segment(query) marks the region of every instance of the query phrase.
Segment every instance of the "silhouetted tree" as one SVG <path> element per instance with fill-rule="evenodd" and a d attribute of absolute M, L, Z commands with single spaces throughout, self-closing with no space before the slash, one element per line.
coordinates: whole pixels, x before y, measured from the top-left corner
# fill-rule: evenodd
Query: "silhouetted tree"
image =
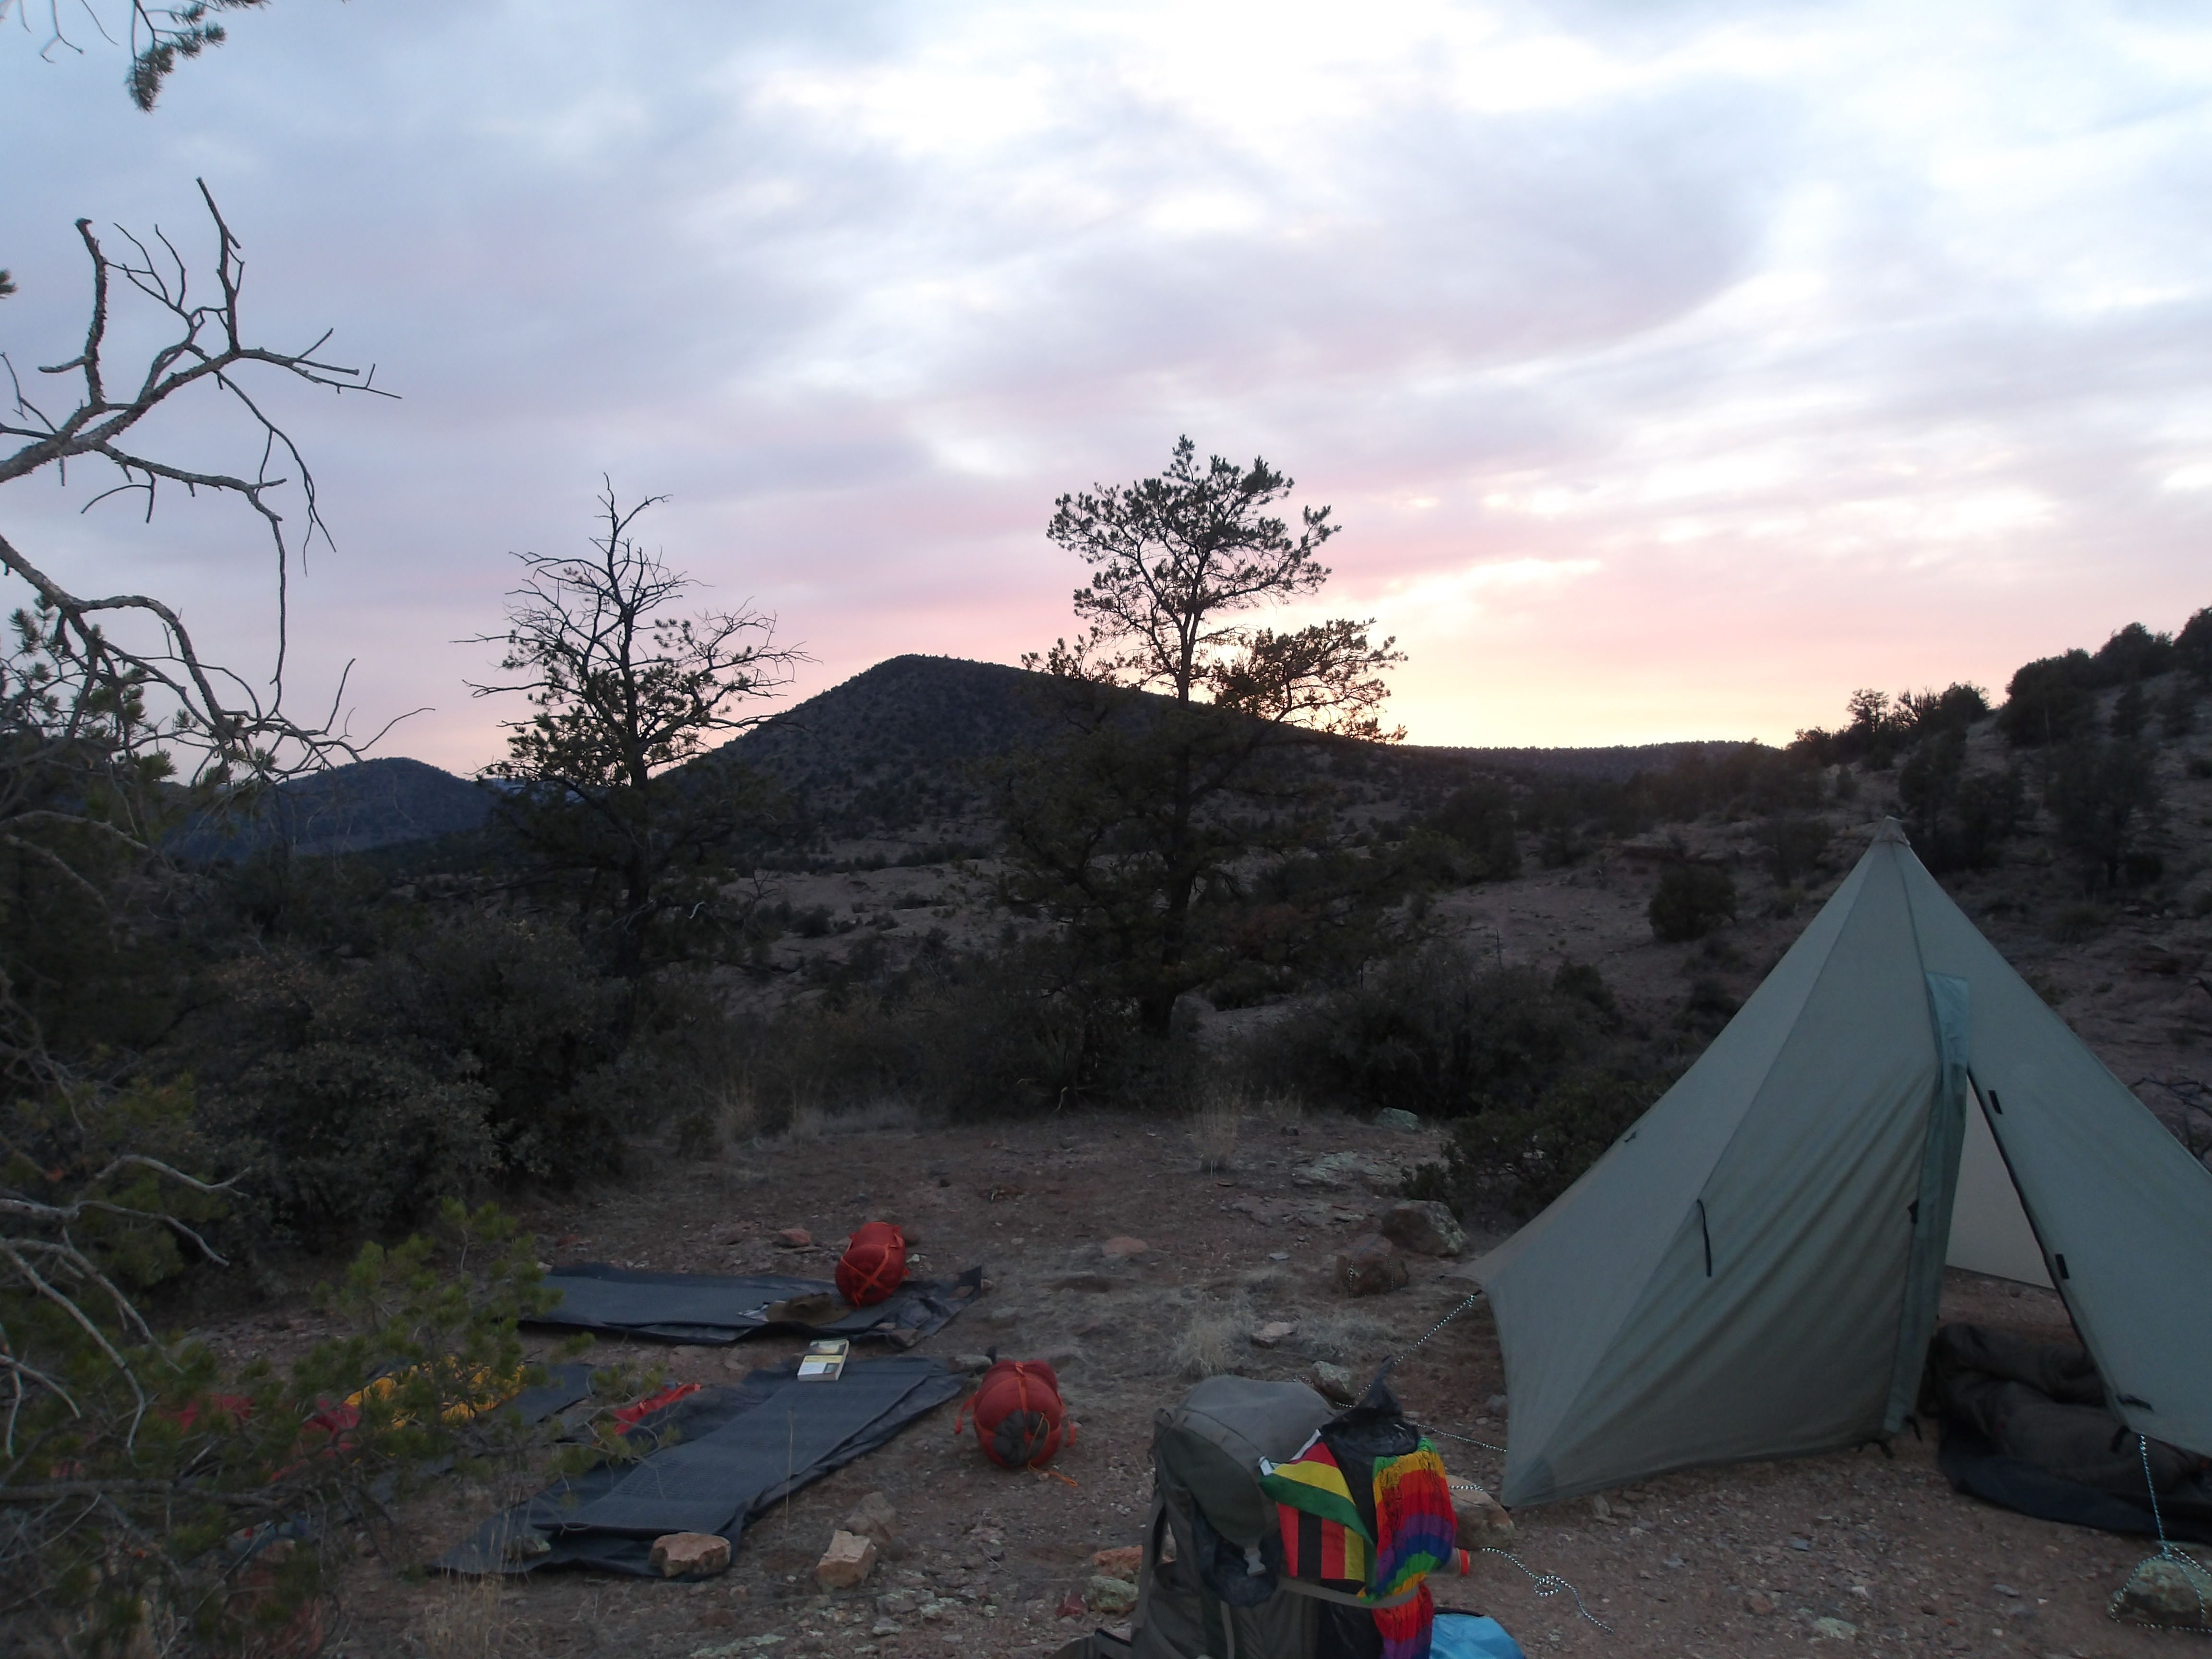
<path fill-rule="evenodd" d="M 2122 740 L 2100 741 L 2087 735 L 2063 746 L 2053 756 L 2044 799 L 2056 822 L 2059 842 L 2075 859 L 2088 887 L 2120 885 L 2144 830 L 2154 820 L 2162 801 L 2151 750 L 2146 744 Z"/>
<path fill-rule="evenodd" d="M 679 617 L 670 609 L 697 584 L 637 543 L 630 530 L 659 496 L 621 508 L 610 484 L 599 500 L 605 526 L 587 558 L 520 553 L 526 574 L 511 597 L 507 631 L 475 641 L 503 645 L 502 682 L 471 685 L 477 696 L 525 692 L 536 712 L 507 723 L 509 755 L 483 775 L 503 785 L 501 817 L 539 860 L 542 874 L 569 882 L 586 913 L 610 917 L 613 967 L 629 977 L 643 969 L 652 925 L 675 904 L 711 903 L 711 894 L 679 894 L 671 878 L 702 866 L 763 816 L 761 786 L 703 754 L 709 736 L 743 731 L 768 718 L 746 706 L 781 695 L 804 653 L 775 644 L 775 618 L 747 607 Z"/>
<path fill-rule="evenodd" d="M 1062 738 L 1003 775 L 1010 857 L 1006 896 L 1059 919 L 1082 955 L 1113 977 L 1149 1032 L 1164 1035 L 1176 997 L 1205 980 L 1216 964 L 1195 947 L 1200 902 L 1231 904 L 1243 890 L 1251 859 L 1311 851 L 1332 839 L 1310 768 L 1288 764 L 1285 751 L 1322 735 L 1389 741 L 1403 734 L 1382 728 L 1383 671 L 1402 659 L 1389 640 L 1372 641 L 1370 623 L 1333 619 L 1282 634 L 1251 622 L 1255 611 L 1318 592 L 1328 575 L 1317 554 L 1334 532 L 1326 507 L 1303 509 L 1297 532 L 1270 510 L 1290 494 L 1293 482 L 1260 459 L 1245 467 L 1216 456 L 1201 467 L 1186 436 L 1160 476 L 1060 497 L 1048 536 L 1092 569 L 1073 604 L 1085 632 L 1024 662 L 1042 672 Z"/>

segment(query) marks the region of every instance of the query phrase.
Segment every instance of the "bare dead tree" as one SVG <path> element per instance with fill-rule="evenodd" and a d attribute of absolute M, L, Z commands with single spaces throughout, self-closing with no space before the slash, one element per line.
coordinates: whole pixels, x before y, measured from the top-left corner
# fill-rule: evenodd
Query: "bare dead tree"
<path fill-rule="evenodd" d="M 284 647 L 289 574 L 312 540 L 329 541 L 311 469 L 269 402 L 269 387 L 284 383 L 374 393 L 372 376 L 323 357 L 327 334 L 296 351 L 258 344 L 242 315 L 242 248 L 203 183 L 215 252 L 197 273 L 170 237 L 120 233 L 112 249 L 82 219 L 76 226 L 91 264 L 89 319 L 75 354 L 27 372 L 0 350 L 9 395 L 0 400 L 0 487 L 70 480 L 71 465 L 105 474 L 86 507 L 126 501 L 146 521 L 172 491 L 238 502 L 258 526 L 273 566 L 278 616 L 270 667 L 258 684 L 208 659 L 173 602 L 143 592 L 85 592 L 0 519 L 0 585 L 21 584 L 0 650 L 0 1557 L 12 1559 L 21 1519 L 58 1462 L 39 1435 L 88 1435 L 129 1462 L 150 1401 L 174 1384 L 174 1368 L 132 1300 L 152 1256 L 220 1261 L 195 1223 L 218 1212 L 232 1183 L 187 1173 L 198 1147 L 185 1103 L 49 1042 L 52 1011 L 102 988 L 55 979 L 39 940 L 73 929 L 127 950 L 161 888 L 161 839 L 185 809 L 357 754 L 360 744 L 329 714 L 297 718 L 286 708 Z M 167 459 L 150 437 L 158 410 L 209 416 L 243 416 L 247 465 L 222 471 Z M 156 344 L 121 362 L 113 338 L 152 322 Z M 88 1513 L 116 1503 L 111 1492 L 66 1499 Z"/>
<path fill-rule="evenodd" d="M 505 818 L 547 864 L 585 878 L 585 906 L 613 911 L 616 965 L 627 976 L 642 968 L 645 930 L 680 900 L 666 878 L 721 849 L 760 810 L 743 778 L 696 772 L 710 738 L 747 730 L 769 716 L 758 705 L 782 694 L 805 652 L 775 642 L 776 619 L 750 606 L 678 616 L 671 608 L 699 583 L 635 539 L 632 526 L 661 496 L 621 507 L 609 482 L 598 502 L 603 527 L 588 557 L 520 553 L 525 580 L 509 596 L 507 629 L 469 641 L 501 646 L 502 681 L 471 685 L 476 696 L 525 693 L 535 712 L 507 723 L 510 756 L 485 774 L 517 786 L 504 804 Z"/>
<path fill-rule="evenodd" d="M 216 238 L 211 297 L 195 297 L 190 268 L 168 236 L 155 230 L 158 255 L 133 234 L 119 232 L 131 252 L 119 258 L 105 248 L 87 219 L 76 225 L 92 264 L 91 316 L 76 356 L 37 371 L 76 385 L 74 404 L 54 414 L 30 392 L 9 353 L 0 351 L 14 405 L 0 421 L 0 439 L 19 446 L 0 458 L 0 488 L 83 460 L 112 466 L 118 478 L 85 508 L 118 495 L 137 495 L 149 522 L 162 486 L 237 497 L 262 521 L 272 556 L 279 610 L 274 662 L 264 691 L 201 656 L 179 613 L 167 602 L 143 593 L 88 597 L 72 592 L 0 532 L 0 567 L 28 586 L 41 612 L 41 647 L 88 687 L 163 693 L 173 705 L 157 735 L 166 745 L 194 752 L 203 766 L 260 773 L 308 769 L 355 748 L 328 717 L 313 724 L 294 720 L 283 708 L 291 564 L 318 537 L 329 543 L 312 471 L 293 439 L 267 411 L 246 376 L 262 371 L 327 389 L 384 395 L 368 374 L 319 357 L 329 332 L 296 352 L 249 343 L 241 317 L 244 252 L 202 180 L 198 186 Z M 137 446 L 133 433 L 152 413 L 196 394 L 226 398 L 258 434 L 259 457 L 250 475 L 179 467 Z M 143 365 L 115 377 L 106 354 L 113 306 L 134 295 L 168 317 L 173 334 Z M 138 647 L 110 636 L 106 622 L 121 617 L 152 623 L 159 642 Z M 289 487 L 300 501 L 298 526 L 289 528 L 280 504 Z"/>
<path fill-rule="evenodd" d="M 174 5 L 153 4 L 145 0 L 128 0 L 122 21 L 131 56 L 125 86 L 132 102 L 142 111 L 151 111 L 166 81 L 181 60 L 193 58 L 228 38 L 217 13 L 260 9 L 268 0 L 184 0 Z M 92 0 L 0 0 L 0 23 L 12 13 L 26 33 L 45 32 L 40 57 L 51 58 L 58 51 L 82 54 L 82 48 L 70 30 L 74 22 L 113 44 L 117 38 Z M 32 16 L 42 10 L 43 24 L 34 26 Z"/>

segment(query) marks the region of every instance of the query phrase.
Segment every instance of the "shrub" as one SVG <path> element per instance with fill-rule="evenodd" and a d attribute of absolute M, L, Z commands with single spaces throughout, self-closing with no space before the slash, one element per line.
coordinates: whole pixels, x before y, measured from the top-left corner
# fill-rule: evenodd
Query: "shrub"
<path fill-rule="evenodd" d="M 439 1243 L 419 1237 L 390 1252 L 368 1246 L 325 1304 L 349 1334 L 319 1346 L 285 1376 L 261 1359 L 228 1373 L 204 1346 L 157 1338 L 131 1300 L 107 1293 L 94 1272 L 135 1293 L 144 1286 L 145 1251 L 174 1244 L 173 1215 L 200 1215 L 210 1188 L 135 1169 L 130 1191 L 80 1186 L 69 1198 L 126 1203 L 75 1237 L 82 1267 L 37 1284 L 25 1273 L 0 1272 L 0 1316 L 19 1367 L 0 1481 L 0 1577 L 9 1633 L 29 1651 L 196 1655 L 307 1652 L 319 1645 L 327 1563 L 400 1495 L 444 1469 L 518 1466 L 548 1449 L 547 1435 L 489 1407 L 545 1376 L 526 1363 L 516 1322 L 546 1305 L 532 1241 L 493 1212 L 447 1207 Z"/>
<path fill-rule="evenodd" d="M 1486 968 L 1462 949 L 1436 945 L 1382 963 L 1362 984 L 1328 997 L 1312 1012 L 1256 1039 L 1249 1063 L 1260 1076 L 1282 1089 L 1369 1110 L 1394 1106 L 1437 1117 L 1459 1116 L 1496 1102 L 1525 1099 L 1601 1039 L 1617 1020 L 1610 991 L 1594 969 L 1576 965 L 1551 978 L 1526 968 Z"/>
<path fill-rule="evenodd" d="M 1447 797 L 1430 819 L 1428 827 L 1463 848 L 1471 863 L 1469 880 L 1503 879 L 1516 874 L 1521 864 L 1511 792 L 1501 785 L 1484 783 L 1466 786 Z"/>
<path fill-rule="evenodd" d="M 2174 640 L 2176 661 L 2199 682 L 2212 681 L 2212 605 L 2193 613 Z"/>
<path fill-rule="evenodd" d="M 1662 875 L 1646 911 L 1656 937 L 1665 942 L 1682 942 L 1699 939 L 1735 918 L 1736 896 L 1733 879 L 1725 870 L 1711 866 L 1685 863 L 1671 866 Z"/>
<path fill-rule="evenodd" d="M 941 950 L 901 970 L 890 970 L 880 951 L 822 975 L 826 992 L 757 1025 L 747 1036 L 744 1060 L 764 1127 L 773 1128 L 799 1109 L 850 1109 L 891 1098 L 932 1109 L 959 1121 L 1051 1109 L 1071 1102 L 1155 1095 L 1163 1066 L 1172 1070 L 1174 1046 L 1139 1042 L 1128 1004 L 1099 994 L 1057 945 L 1039 943 L 971 957 Z"/>
<path fill-rule="evenodd" d="M 2141 835 L 2157 816 L 2162 801 L 2150 749 L 2141 744 L 2117 740 L 2105 743 L 2086 736 L 2065 745 L 2053 758 L 2045 802 L 2057 823 L 2058 842 L 2076 864 L 2088 891 L 2123 884 Z"/>
<path fill-rule="evenodd" d="M 1778 887 L 1794 886 L 1814 865 L 1832 837 L 1826 820 L 1815 816 L 1784 812 L 1771 815 L 1761 826 L 1759 843 L 1765 854 L 1769 873 Z"/>
<path fill-rule="evenodd" d="M 1560 1079 L 1526 1103 L 1486 1111 L 1455 1126 L 1447 1149 L 1446 1183 L 1462 1210 L 1500 1209 L 1522 1218 L 1540 1209 L 1566 1190 L 1662 1095 L 1672 1079 L 1666 1073 L 1636 1067 L 1583 1069 Z"/>
<path fill-rule="evenodd" d="M 2062 742 L 2094 725 L 2096 708 L 2090 691 L 2095 672 L 2087 653 L 2076 649 L 2062 656 L 2037 659 L 2017 669 L 2007 687 L 2007 702 L 1998 716 L 1999 731 L 2014 747 L 2041 746 Z"/>

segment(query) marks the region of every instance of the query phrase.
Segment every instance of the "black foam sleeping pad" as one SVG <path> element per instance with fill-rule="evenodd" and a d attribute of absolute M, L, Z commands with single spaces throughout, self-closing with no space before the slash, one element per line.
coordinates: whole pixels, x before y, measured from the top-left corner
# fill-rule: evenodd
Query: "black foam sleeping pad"
<path fill-rule="evenodd" d="M 738 1385 L 702 1389 L 639 1422 L 629 1436 L 646 1453 L 635 1463 L 601 1466 L 561 1482 L 489 1520 L 433 1565 L 461 1574 L 517 1574 L 546 1567 L 583 1566 L 651 1577 L 650 1545 L 661 1534 L 688 1531 L 722 1535 L 736 1548 L 746 1523 L 799 1488 L 883 1445 L 907 1425 L 961 1394 L 964 1380 L 932 1356 L 901 1355 L 851 1362 L 836 1382 L 798 1382 L 795 1361 L 753 1371 Z M 533 1534 L 550 1547 L 538 1554 L 521 1553 L 514 1544 Z"/>
<path fill-rule="evenodd" d="M 772 1328 L 805 1330 L 820 1336 L 888 1340 L 905 1346 L 944 1327 L 981 1291 L 981 1267 L 973 1267 L 951 1281 L 909 1280 L 887 1300 L 823 1323 L 780 1318 L 771 1310 L 799 1297 L 836 1297 L 831 1281 L 783 1276 L 731 1276 L 647 1272 L 589 1263 L 561 1267 L 545 1275 L 544 1284 L 562 1293 L 560 1304 L 524 1322 L 695 1345 L 727 1346 L 756 1331 Z"/>

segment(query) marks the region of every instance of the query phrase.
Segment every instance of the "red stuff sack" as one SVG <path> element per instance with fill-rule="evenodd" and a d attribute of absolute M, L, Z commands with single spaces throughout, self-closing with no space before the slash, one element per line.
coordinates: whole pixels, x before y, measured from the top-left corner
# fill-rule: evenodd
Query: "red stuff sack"
<path fill-rule="evenodd" d="M 972 1416 L 977 1440 L 986 1456 L 1002 1468 L 1041 1468 L 1075 1437 L 1075 1425 L 1067 1422 L 1054 1371 L 1048 1363 L 999 1360 L 984 1373 L 977 1390 L 957 1416 L 953 1431 L 957 1435 L 964 1420 Z"/>
<path fill-rule="evenodd" d="M 871 1221 L 852 1234 L 835 1273 L 838 1293 L 852 1306 L 864 1307 L 886 1301 L 905 1281 L 907 1244 L 902 1231 L 896 1224 Z"/>

